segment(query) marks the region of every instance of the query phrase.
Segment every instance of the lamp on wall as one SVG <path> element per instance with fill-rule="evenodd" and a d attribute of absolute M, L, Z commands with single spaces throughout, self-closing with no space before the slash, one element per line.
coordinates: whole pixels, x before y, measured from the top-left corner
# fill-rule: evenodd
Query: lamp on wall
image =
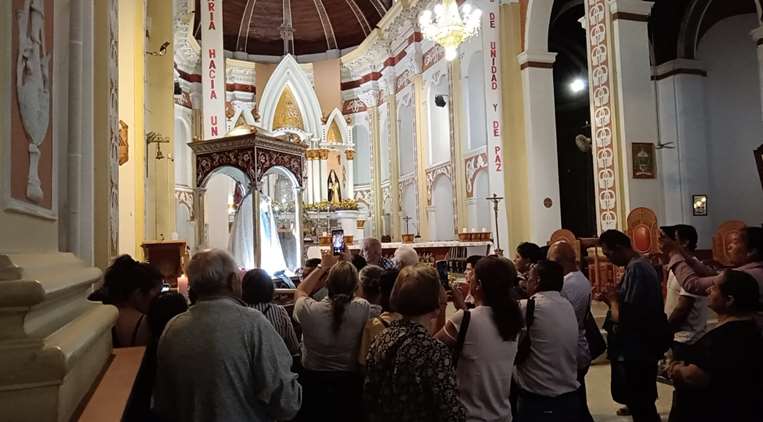
<path fill-rule="evenodd" d="M 692 195 L 692 200 L 693 216 L 708 216 L 707 209 L 707 201 L 708 199 L 706 194 L 700 194 L 696 195 Z"/>
<path fill-rule="evenodd" d="M 168 137 L 162 137 L 161 134 L 151 131 L 146 134 L 146 138 L 147 148 L 153 143 L 157 143 L 157 150 L 155 158 L 156 160 L 160 160 L 165 158 L 165 157 L 161 150 L 160 145 L 163 143 L 169 143 L 170 141 Z"/>
<path fill-rule="evenodd" d="M 167 52 L 167 48 L 169 47 L 170 43 L 169 41 L 165 41 L 160 47 L 158 51 L 146 51 L 147 56 L 148 55 L 155 56 L 164 56 Z"/>
<path fill-rule="evenodd" d="M 424 37 L 444 47 L 446 60 L 451 61 L 457 57 L 457 48 L 465 41 L 479 32 L 481 11 L 465 3 L 460 9 L 456 0 L 443 0 L 434 7 L 434 14 L 429 10 L 424 10 L 419 17 L 419 24 Z"/>

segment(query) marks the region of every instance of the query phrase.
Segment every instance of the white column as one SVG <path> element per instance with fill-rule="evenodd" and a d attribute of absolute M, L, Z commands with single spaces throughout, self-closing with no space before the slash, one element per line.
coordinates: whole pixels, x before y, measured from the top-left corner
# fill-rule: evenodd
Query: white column
<path fill-rule="evenodd" d="M 319 169 L 318 176 L 318 181 L 320 189 L 320 198 L 323 202 L 323 200 L 328 200 L 328 187 L 326 182 L 328 175 L 328 150 L 324 150 L 322 149 L 320 153 Z"/>
<path fill-rule="evenodd" d="M 757 46 L 757 54 L 759 65 L 759 85 L 761 96 L 761 104 L 763 104 L 763 26 L 753 30 L 751 34 L 754 41 L 755 39 Z"/>
<path fill-rule="evenodd" d="M 295 209 L 295 227 L 296 235 L 297 261 L 298 266 L 301 267 L 304 262 L 303 258 L 304 254 L 303 247 L 303 238 L 304 238 L 302 217 L 303 203 L 302 198 L 304 189 L 300 186 L 296 186 L 293 191 L 296 200 Z"/>
<path fill-rule="evenodd" d="M 706 194 L 711 190 L 708 169 L 709 162 L 705 106 L 705 80 L 706 74 L 700 62 L 695 60 L 677 59 L 658 66 L 655 73 L 658 86 L 658 100 L 660 143 L 668 146 L 660 151 L 661 161 L 660 173 L 664 193 L 665 213 L 665 224 L 670 225 L 680 223 L 693 225 L 697 229 L 701 248 L 710 248 L 714 228 L 710 217 L 696 217 L 692 215 L 691 195 L 696 194 Z"/>
<path fill-rule="evenodd" d="M 308 153 L 305 162 L 306 168 L 307 180 L 303 183 L 307 183 L 307 189 L 305 189 L 306 195 L 306 199 L 307 203 L 311 203 L 315 202 L 313 198 L 313 185 L 315 181 L 313 175 L 312 171 L 313 167 L 313 161 L 309 152 Z"/>
<path fill-rule="evenodd" d="M 527 148 L 528 190 L 528 208 L 530 219 L 530 239 L 535 242 L 541 244 L 547 241 L 552 233 L 561 227 L 560 201 L 557 150 L 557 140 L 553 77 L 553 65 L 555 61 L 556 53 L 542 52 L 523 52 L 518 57 L 522 75 L 525 128 L 525 136 Z"/>
<path fill-rule="evenodd" d="M 633 143 L 656 143 L 658 139 L 655 84 L 651 81 L 652 71 L 650 63 L 649 39 L 647 28 L 647 22 L 653 3 L 639 0 L 610 0 L 610 9 L 612 20 L 613 36 L 611 40 L 616 71 L 614 75 L 617 109 L 616 129 L 619 133 L 620 143 L 619 153 L 624 191 L 624 210 L 626 214 L 636 207 L 647 207 L 655 212 L 659 221 L 664 221 L 664 206 L 663 202 L 661 176 L 659 171 L 655 179 L 634 179 L 631 153 Z M 659 152 L 655 156 L 659 168 Z"/>

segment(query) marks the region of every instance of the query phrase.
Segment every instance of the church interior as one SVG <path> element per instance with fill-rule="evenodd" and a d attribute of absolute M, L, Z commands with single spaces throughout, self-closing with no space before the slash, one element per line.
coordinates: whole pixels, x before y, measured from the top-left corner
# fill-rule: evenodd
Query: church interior
<path fill-rule="evenodd" d="M 122 310 L 92 299 L 113 259 L 125 254 L 156 267 L 167 289 L 188 295 L 187 264 L 197 252 L 212 249 L 228 251 L 241 271 L 262 268 L 274 279 L 276 296 L 288 307 L 307 261 L 333 248 L 363 256 L 366 239 L 379 239 L 387 259 L 400 247 L 412 247 L 425 265 L 444 263 L 448 281 L 462 282 L 468 255 L 500 255 L 511 259 L 524 241 L 544 246 L 560 241 L 570 243 L 595 296 L 618 284 L 625 270 L 602 251 L 598 236 L 611 229 L 626 233 L 640 256 L 659 255 L 664 226 L 691 225 L 697 232 L 696 258 L 720 268 L 732 268 L 728 239 L 742 227 L 761 227 L 763 216 L 763 2 L 756 0 L 12 0 L 0 2 L 0 163 L 0 415 L 6 421 L 120 420 L 143 351 L 113 348 L 113 328 Z M 624 421 L 610 395 L 608 362 L 602 355 L 588 375 L 589 406 L 596 421 Z M 660 385 L 659 412 L 666 421 L 673 387 Z M 608 308 L 595 300 L 589 307 L 601 328 Z M 668 275 L 662 272 L 663 296 Z"/>

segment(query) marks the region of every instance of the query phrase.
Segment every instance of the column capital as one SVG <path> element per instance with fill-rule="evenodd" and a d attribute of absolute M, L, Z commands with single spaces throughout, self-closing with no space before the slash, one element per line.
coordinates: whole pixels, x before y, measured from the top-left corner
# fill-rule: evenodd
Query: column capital
<path fill-rule="evenodd" d="M 698 60 L 678 58 L 664 63 L 652 68 L 652 80 L 659 80 L 678 75 L 694 75 L 704 77 L 708 76 L 705 68 L 704 63 Z"/>
<path fill-rule="evenodd" d="M 641 0 L 609 0 L 610 10 L 613 20 L 626 20 L 642 22 L 646 23 L 650 14 L 654 3 Z"/>
<path fill-rule="evenodd" d="M 525 51 L 516 56 L 521 70 L 528 68 L 537 68 L 552 69 L 556 59 L 557 53 L 555 53 L 544 51 L 533 51 L 535 52 Z"/>

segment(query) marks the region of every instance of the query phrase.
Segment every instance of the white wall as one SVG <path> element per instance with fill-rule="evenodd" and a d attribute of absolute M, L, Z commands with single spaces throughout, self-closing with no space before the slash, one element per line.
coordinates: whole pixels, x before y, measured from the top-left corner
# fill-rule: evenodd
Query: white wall
<path fill-rule="evenodd" d="M 354 184 L 358 185 L 369 184 L 371 181 L 371 149 L 369 131 L 365 126 L 357 125 L 353 127 L 353 139 L 355 143 L 355 150 L 356 152 L 353 165 L 354 167 Z"/>
<path fill-rule="evenodd" d="M 228 204 L 229 198 L 234 193 L 235 181 L 230 177 L 223 174 L 215 174 L 210 177 L 207 183 L 204 201 L 205 207 L 205 222 L 207 230 L 208 247 L 228 250 L 229 230 Z"/>
<path fill-rule="evenodd" d="M 434 181 L 432 189 L 432 205 L 429 211 L 430 237 L 435 241 L 451 240 L 455 237 L 454 230 L 454 221 L 453 216 L 454 214 L 452 188 L 451 182 L 446 176 L 441 176 Z"/>
<path fill-rule="evenodd" d="M 445 107 L 438 107 L 435 103 L 435 95 L 448 95 L 448 80 L 447 76 L 442 76 L 437 85 L 431 85 L 427 91 L 428 94 L 427 99 L 429 119 L 429 166 L 443 163 L 450 160 L 450 143 L 449 120 L 449 107 L 450 97 L 445 97 L 446 103 Z"/>
<path fill-rule="evenodd" d="M 462 82 L 465 112 L 464 115 L 468 116 L 467 122 L 468 132 L 468 142 L 464 142 L 464 146 L 466 150 L 474 150 L 487 144 L 485 112 L 484 80 L 482 51 L 477 51 L 472 54 Z"/>
<path fill-rule="evenodd" d="M 193 153 L 187 143 L 191 142 L 192 133 L 191 132 L 191 127 L 189 123 L 191 118 L 189 110 L 176 105 L 175 108 L 174 152 L 173 150 L 175 184 L 191 187 L 194 185 L 192 175 L 192 167 Z"/>
<path fill-rule="evenodd" d="M 411 218 L 408 224 L 408 233 L 417 233 L 418 224 L 417 213 L 417 189 L 415 184 L 409 184 L 404 187 L 401 194 L 402 198 L 401 209 L 402 207 L 400 218 L 401 216 L 400 228 L 401 226 L 401 233 L 405 232 L 406 225 L 404 220 L 401 219 L 407 216 Z"/>
<path fill-rule="evenodd" d="M 749 14 L 724 19 L 710 29 L 699 43 L 697 57 L 705 64 L 708 74 L 706 82 L 706 98 L 711 188 L 708 201 L 708 211 L 716 227 L 725 220 L 740 219 L 749 224 L 760 225 L 763 214 L 763 195 L 752 151 L 763 141 L 763 126 L 761 119 L 760 86 L 755 44 L 750 37 L 750 31 L 759 26 L 755 14 Z"/>
<path fill-rule="evenodd" d="M 473 197 L 467 201 L 468 226 L 467 229 L 473 229 L 480 230 L 483 228 L 490 230 L 491 224 L 492 212 L 490 207 L 490 203 L 485 198 L 489 197 L 488 172 L 484 170 L 478 173 L 475 179 L 473 187 Z"/>

